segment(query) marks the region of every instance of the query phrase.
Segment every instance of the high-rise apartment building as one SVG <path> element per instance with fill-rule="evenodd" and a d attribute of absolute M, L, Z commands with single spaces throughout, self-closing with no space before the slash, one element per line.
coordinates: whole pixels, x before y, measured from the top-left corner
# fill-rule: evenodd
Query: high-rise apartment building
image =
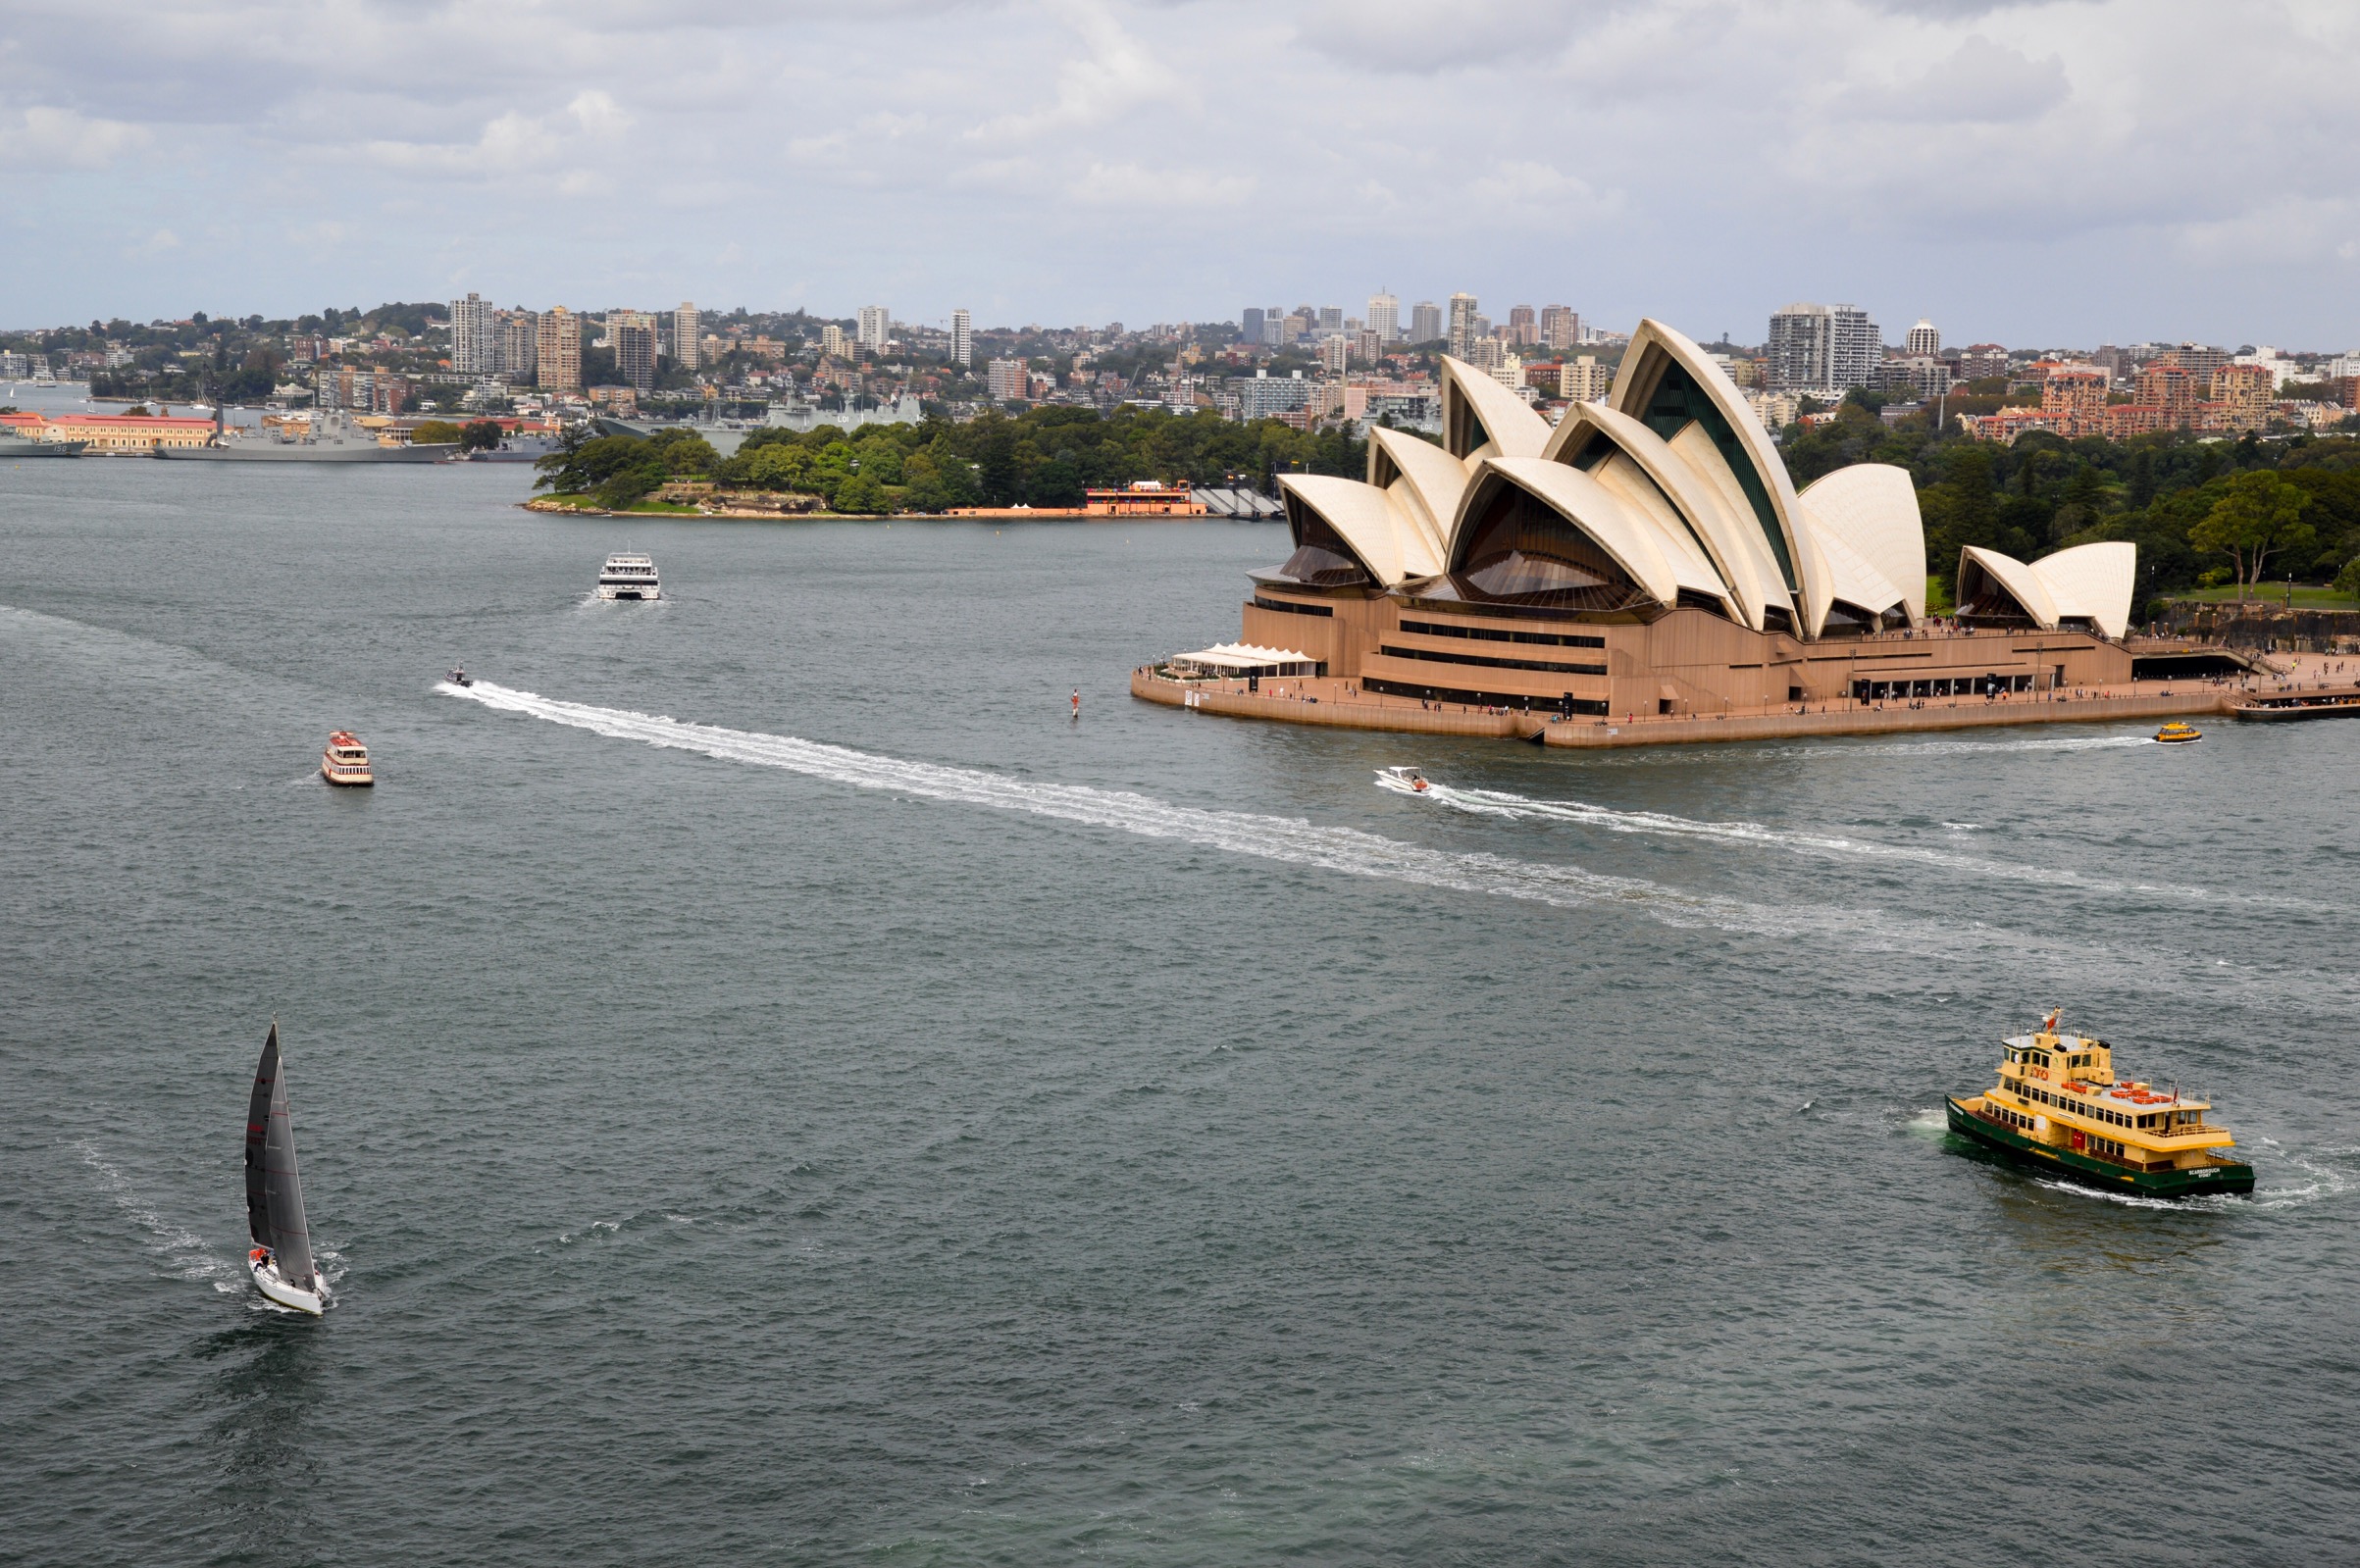
<path fill-rule="evenodd" d="M 521 308 L 497 312 L 495 329 L 496 340 L 493 373 L 514 385 L 528 385 L 535 379 L 538 357 L 539 313 Z"/>
<path fill-rule="evenodd" d="M 1592 402 L 1604 400 L 1611 389 L 1614 373 L 1612 369 L 1600 365 L 1594 356 L 1584 355 L 1564 365 L 1561 369 L 1559 395 L 1571 401 Z"/>
<path fill-rule="evenodd" d="M 1507 341 L 1519 346 L 1533 346 L 1542 341 L 1535 309 L 1528 305 L 1514 305 L 1509 314 Z"/>
<path fill-rule="evenodd" d="M 997 401 L 1023 400 L 1029 396 L 1029 372 L 1025 362 L 1018 359 L 995 359 L 988 365 L 987 387 L 990 397 Z"/>
<path fill-rule="evenodd" d="M 1411 343 L 1428 343 L 1444 336 L 1444 323 L 1442 311 L 1433 301 L 1419 301 L 1412 307 L 1409 336 Z"/>
<path fill-rule="evenodd" d="M 972 366 L 973 350 L 971 312 L 964 308 L 952 311 L 950 330 L 950 351 L 953 362 L 962 366 Z"/>
<path fill-rule="evenodd" d="M 1905 350 L 1909 357 L 1935 356 L 1939 354 L 1941 341 L 1939 331 L 1929 320 L 1922 318 L 1909 329 L 1905 339 Z"/>
<path fill-rule="evenodd" d="M 1248 307 L 1243 310 L 1241 316 L 1241 340 L 1250 346 L 1264 342 L 1265 312 L 1259 307 Z"/>
<path fill-rule="evenodd" d="M 463 299 L 450 302 L 451 369 L 458 374 L 474 377 L 489 376 L 494 373 L 497 344 L 492 304 L 472 291 Z"/>
<path fill-rule="evenodd" d="M 852 358 L 850 341 L 841 327 L 833 323 L 822 325 L 820 336 L 821 353 L 824 357 Z"/>
<path fill-rule="evenodd" d="M 1341 307 L 1319 307 L 1317 314 L 1316 330 L 1323 335 L 1340 332 L 1344 329 L 1344 315 Z"/>
<path fill-rule="evenodd" d="M 619 379 L 642 394 L 649 391 L 654 380 L 657 357 L 657 321 L 652 314 L 635 311 L 615 310 L 610 312 L 606 320 L 608 338 L 616 360 L 616 372 Z"/>
<path fill-rule="evenodd" d="M 686 370 L 694 370 L 700 364 L 701 316 L 693 303 L 685 301 L 670 314 L 670 338 L 668 352 L 677 365 Z"/>
<path fill-rule="evenodd" d="M 1850 305 L 1823 306 L 1801 302 L 1784 308 L 1770 318 L 1769 342 L 1770 383 L 1774 390 L 1836 393 L 1868 384 L 1882 354 L 1881 334 L 1866 313 Z"/>
<path fill-rule="evenodd" d="M 561 305 L 540 315 L 538 327 L 536 357 L 536 381 L 541 389 L 558 392 L 579 392 L 582 388 L 581 358 L 581 317 Z"/>
<path fill-rule="evenodd" d="M 1389 344 L 1400 339 L 1401 332 L 1400 301 L 1388 292 L 1381 292 L 1369 298 L 1366 307 L 1365 328 L 1377 333 L 1380 343 Z"/>
<path fill-rule="evenodd" d="M 1579 340 L 1580 326 L 1578 315 L 1569 307 L 1561 304 L 1544 306 L 1539 315 L 1540 344 L 1554 353 L 1563 353 L 1576 346 Z"/>
<path fill-rule="evenodd" d="M 1479 334 L 1476 297 L 1466 292 L 1458 292 L 1450 296 L 1447 331 L 1449 355 L 1463 360 L 1469 360 L 1473 352 L 1473 345 Z"/>
<path fill-rule="evenodd" d="M 1347 373 L 1353 340 L 1339 331 L 1323 338 L 1320 344 L 1320 367 L 1330 375 L 1341 377 Z"/>
<path fill-rule="evenodd" d="M 889 308 L 882 306 L 863 306 L 858 309 L 856 327 L 858 346 L 873 352 L 882 352 L 891 334 L 891 320 Z"/>
<path fill-rule="evenodd" d="M 2188 372 L 2176 364 L 2151 362 L 2138 372 L 2135 380 L 2137 404 L 2162 408 L 2173 423 L 2184 424 L 2192 413 L 2195 399 L 2194 383 Z"/>

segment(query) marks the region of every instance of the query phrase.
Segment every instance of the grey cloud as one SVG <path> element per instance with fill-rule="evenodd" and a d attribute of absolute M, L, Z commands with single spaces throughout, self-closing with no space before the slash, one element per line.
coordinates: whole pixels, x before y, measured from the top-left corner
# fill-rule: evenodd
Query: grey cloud
<path fill-rule="evenodd" d="M 2063 103 L 2072 93 L 2063 62 L 2054 56 L 2036 61 L 1977 34 L 1966 38 L 1947 58 L 1919 74 L 1889 85 L 1850 87 L 1838 93 L 1830 106 L 1840 114 L 1857 119 L 1949 123 L 2013 123 L 2036 118 Z"/>
<path fill-rule="evenodd" d="M 1619 8 L 1620 0 L 1464 0 L 1445 8 L 1420 0 L 1313 0 L 1298 25 L 1297 39 L 1305 46 L 1340 62 L 1385 72 L 1419 74 L 1489 62 L 1508 66 L 1522 65 L 1537 55 L 1554 54 L 1594 22 Z"/>

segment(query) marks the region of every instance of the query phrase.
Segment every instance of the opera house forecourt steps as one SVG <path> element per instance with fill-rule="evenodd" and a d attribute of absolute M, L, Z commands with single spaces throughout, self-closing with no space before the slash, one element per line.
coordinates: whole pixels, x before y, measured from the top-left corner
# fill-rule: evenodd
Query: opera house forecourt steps
<path fill-rule="evenodd" d="M 2176 647 L 2169 666 L 2127 640 L 2136 554 L 2131 543 L 2085 544 L 2028 564 L 1977 547 L 1964 551 L 1955 618 L 1926 618 L 1924 530 L 1909 473 L 1889 465 L 1856 464 L 1796 490 L 1771 438 L 1719 366 L 1690 339 L 1652 318 L 1639 324 L 1605 400 L 1575 404 L 1554 428 L 1492 377 L 1455 358 L 1443 360 L 1442 442 L 1371 429 L 1365 480 L 1287 475 L 1278 481 L 1294 549 L 1283 563 L 1253 574 L 1239 639 L 1133 672 L 1134 695 L 1207 712 L 1415 733 L 1492 733 L 1564 745 L 1626 744 L 2219 712 L 2226 694 L 2194 678 L 2209 656 L 2228 669 L 2241 660 Z"/>

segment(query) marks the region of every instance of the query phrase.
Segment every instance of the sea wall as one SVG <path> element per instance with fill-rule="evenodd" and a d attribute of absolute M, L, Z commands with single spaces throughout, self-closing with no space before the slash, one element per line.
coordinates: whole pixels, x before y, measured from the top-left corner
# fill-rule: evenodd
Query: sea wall
<path fill-rule="evenodd" d="M 1530 740 L 1537 732 L 1546 745 L 1592 749 L 1854 734 L 1886 734 L 2039 724 L 2141 721 L 2229 712 L 2230 692 L 2191 683 L 2136 696 L 2090 698 L 1942 699 L 1928 706 L 1767 712 L 1715 718 L 1643 718 L 1633 721 L 1575 720 L 1551 723 L 1545 715 L 1428 710 L 1403 704 L 1320 699 L 1211 689 L 1135 669 L 1131 677 L 1131 694 L 1141 699 L 1223 716 L 1375 731 Z"/>

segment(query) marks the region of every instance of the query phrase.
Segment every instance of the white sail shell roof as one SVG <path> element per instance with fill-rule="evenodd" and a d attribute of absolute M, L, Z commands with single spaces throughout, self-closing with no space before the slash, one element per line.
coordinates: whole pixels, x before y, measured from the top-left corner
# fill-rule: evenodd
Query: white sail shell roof
<path fill-rule="evenodd" d="M 1379 585 L 1392 586 L 1411 577 L 1433 576 L 1443 570 L 1439 551 L 1411 513 L 1408 502 L 1363 481 L 1337 477 L 1289 475 L 1280 478 L 1281 491 L 1292 495 L 1328 525 L 1349 545 Z"/>
<path fill-rule="evenodd" d="M 1375 426 L 1369 428 L 1368 481 L 1398 497 L 1429 538 L 1434 555 L 1439 560 L 1447 549 L 1449 531 L 1469 478 L 1468 467 L 1434 443 L 1411 432 Z"/>
<path fill-rule="evenodd" d="M 1494 481 L 1513 484 L 1548 505 L 1599 545 L 1643 590 L 1662 604 L 1673 604 L 1683 586 L 1725 600 L 1726 586 L 1689 539 L 1671 536 L 1647 514 L 1627 505 L 1604 484 L 1579 470 L 1535 456 L 1526 458 L 1487 458 L 1481 463 L 1454 528 L 1450 560 L 1456 566 L 1465 531 Z"/>
<path fill-rule="evenodd" d="M 2058 622 L 2057 610 L 2046 585 L 2031 568 L 2010 556 L 1982 547 L 1970 545 L 1963 548 L 1961 572 L 1971 564 L 1997 581 L 2035 624 L 2045 630 L 2054 630 Z M 1962 582 L 1961 595 L 1964 604 L 1966 589 Z"/>
<path fill-rule="evenodd" d="M 1724 601 L 1733 619 L 1761 631 L 1765 606 L 1791 608 L 1790 599 L 1742 493 L 1733 499 L 1720 483 L 1698 473 L 1648 426 L 1602 403 L 1576 404 L 1560 423 L 1544 455 L 1552 460 L 1570 464 L 1597 434 L 1611 440 L 1622 458 L 1639 468 L 1676 507 L 1725 586 Z"/>
<path fill-rule="evenodd" d="M 1551 431 L 1548 423 L 1523 400 L 1486 373 L 1462 361 L 1446 356 L 1441 360 L 1442 407 L 1446 451 L 1469 463 L 1487 456 L 1537 457 L 1546 446 Z M 1470 412 L 1489 439 L 1475 443 L 1465 430 L 1465 418 Z"/>
<path fill-rule="evenodd" d="M 1830 569 L 1853 573 L 1848 563 L 1856 560 L 1873 574 L 1878 586 L 1862 589 L 1884 597 L 1873 604 L 1837 584 L 1831 595 L 1878 613 L 1899 602 L 1913 622 L 1924 618 L 1925 578 L 1924 529 L 1913 482 L 1907 471 L 1890 465 L 1862 464 L 1834 471 L 1799 492 L 1798 502 L 1808 529 L 1819 537 Z"/>
<path fill-rule="evenodd" d="M 2104 541 L 2073 547 L 2032 562 L 2029 570 L 2047 590 L 2058 619 L 2087 618 L 2111 639 L 2126 636 L 2135 580 L 2135 546 L 2129 541 Z"/>
<path fill-rule="evenodd" d="M 1807 623 L 1822 619 L 1829 594 L 1825 582 L 1813 582 L 1805 573 L 1805 554 L 1800 545 L 1799 505 L 1789 476 L 1768 433 L 1727 375 L 1700 347 L 1670 327 L 1651 318 L 1642 320 L 1622 357 L 1609 402 L 1615 410 L 1643 421 L 1647 404 L 1661 379 L 1660 361 L 1666 358 L 1679 367 L 1729 427 L 1742 458 L 1766 493 L 1772 520 L 1795 566 Z M 1762 523 L 1719 447 L 1693 424 L 1672 436 L 1669 445 L 1705 477 L 1716 481 L 1741 517 L 1759 529 Z"/>

